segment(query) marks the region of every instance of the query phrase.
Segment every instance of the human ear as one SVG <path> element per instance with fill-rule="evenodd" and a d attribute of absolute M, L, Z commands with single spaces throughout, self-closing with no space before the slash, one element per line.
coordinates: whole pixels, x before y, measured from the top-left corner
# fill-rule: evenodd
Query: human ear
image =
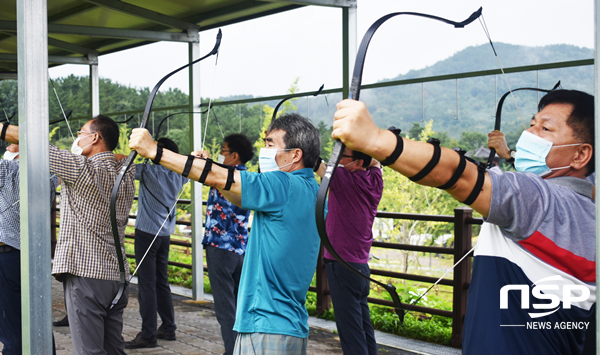
<path fill-rule="evenodd" d="M 582 169 L 587 165 L 592 158 L 593 154 L 593 149 L 590 144 L 584 143 L 576 150 L 575 154 L 571 163 L 571 167 L 577 170 Z"/>
<path fill-rule="evenodd" d="M 298 162 L 302 160 L 303 156 L 303 151 L 300 149 L 296 149 L 294 152 L 293 162 Z"/>

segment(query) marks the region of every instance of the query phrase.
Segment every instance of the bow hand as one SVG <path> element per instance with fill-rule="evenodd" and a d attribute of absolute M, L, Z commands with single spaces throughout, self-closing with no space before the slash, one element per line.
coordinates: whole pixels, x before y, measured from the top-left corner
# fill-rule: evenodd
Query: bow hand
<path fill-rule="evenodd" d="M 510 158 L 510 149 L 509 149 L 506 141 L 505 136 L 502 132 L 496 130 L 488 134 L 488 149 L 495 149 L 499 157 L 506 160 Z"/>
<path fill-rule="evenodd" d="M 334 116 L 335 120 L 333 124 L 332 138 L 340 140 L 350 149 L 367 153 L 377 160 L 383 160 L 391 153 L 389 147 L 395 147 L 395 139 L 391 133 L 388 138 L 386 133 L 392 132 L 378 128 L 375 124 L 366 106 L 363 102 L 347 99 L 337 104 L 338 109 Z M 385 145 L 388 140 L 390 137 L 387 149 Z"/>
<path fill-rule="evenodd" d="M 134 128 L 130 137 L 129 148 L 136 151 L 141 156 L 145 158 L 152 159 L 156 158 L 157 146 L 147 129 L 141 128 Z"/>
<path fill-rule="evenodd" d="M 209 159 L 210 157 L 210 152 L 206 150 L 200 150 L 198 151 L 193 151 L 189 154 L 199 158 Z"/>

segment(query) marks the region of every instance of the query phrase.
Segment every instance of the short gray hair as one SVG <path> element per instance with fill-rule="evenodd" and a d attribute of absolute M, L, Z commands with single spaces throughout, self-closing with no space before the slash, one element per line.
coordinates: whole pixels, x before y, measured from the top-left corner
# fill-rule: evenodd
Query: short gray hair
<path fill-rule="evenodd" d="M 303 154 L 303 161 L 305 168 L 313 168 L 316 164 L 316 162 L 319 157 L 321 146 L 321 135 L 319 130 L 307 119 L 295 113 L 285 114 L 276 119 L 269 124 L 268 132 L 279 130 L 286 131 L 283 140 L 286 148 L 298 148 L 302 150 Z"/>

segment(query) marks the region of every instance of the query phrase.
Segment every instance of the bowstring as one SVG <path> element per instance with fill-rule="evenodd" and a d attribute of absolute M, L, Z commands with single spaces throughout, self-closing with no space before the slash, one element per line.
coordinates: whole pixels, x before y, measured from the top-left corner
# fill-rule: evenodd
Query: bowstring
<path fill-rule="evenodd" d="M 165 218 L 160 227 L 142 258 L 132 274 L 131 273 L 129 281 L 130 283 L 145 259 L 151 248 L 172 212 L 176 206 L 180 197 L 191 180 L 189 179 L 184 185 L 178 195 L 166 218 Z M 211 107 L 212 99 L 212 95 L 209 95 L 209 102 L 207 112 L 206 121 L 206 125 L 203 139 L 201 141 L 201 150 L 205 149 L 204 148 L 206 137 L 206 133 Z M 216 76 L 219 51 L 217 51 L 215 63 L 215 69 L 213 75 L 213 80 L 212 87 L 214 91 Z M 188 207 L 195 203 L 199 198 L 202 198 L 202 193 L 201 195 L 189 204 Z M 221 132 L 224 138 L 222 129 Z M 200 112 L 200 117 L 202 117 L 201 114 Z"/>
<path fill-rule="evenodd" d="M 134 271 L 130 276 L 129 283 L 137 272 L 151 248 L 165 224 L 171 214 L 176 206 L 187 185 L 188 185 L 191 180 L 188 179 L 188 180 L 184 185 L 178 195 L 166 218 L 165 218 L 160 227 L 142 258 L 139 263 L 136 267 Z"/>
<path fill-rule="evenodd" d="M 7 123 L 10 124 L 10 119 L 9 119 L 4 105 L 2 100 L 0 98 L 0 105 L 1 105 L 5 116 L 7 120 Z"/>
<path fill-rule="evenodd" d="M 453 271 L 458 264 L 459 264 L 468 256 L 474 251 L 475 247 L 474 245 L 467 253 L 450 268 L 433 284 L 424 292 L 415 300 L 417 301 L 412 302 L 406 310 L 404 314 L 406 314 L 413 309 L 415 305 L 434 287 L 451 271 Z"/>
<path fill-rule="evenodd" d="M 208 125 L 212 103 L 212 95 L 213 97 L 212 93 L 209 97 L 208 109 L 207 110 L 206 120 L 203 139 L 201 141 L 201 151 L 204 150 L 206 140 L 206 136 Z M 215 59 L 215 66 L 213 74 L 212 87 L 213 92 L 214 92 L 216 83 L 216 78 L 218 65 L 218 60 L 220 49 L 220 47 L 216 54 Z M 222 132 L 222 130 L 219 123 L 219 127 L 224 138 L 223 130 Z"/>
<path fill-rule="evenodd" d="M 491 46 L 503 77 L 505 81 L 512 98 L 520 119 L 522 123 L 524 128 L 527 128 L 524 121 L 518 105 L 514 94 L 508 81 L 507 76 L 501 63 L 488 30 L 483 14 L 478 19 Z"/>
<path fill-rule="evenodd" d="M 48 77 L 51 83 L 51 85 L 55 94 L 56 97 L 60 108 L 68 128 L 73 140 L 75 140 L 75 137 L 72 131 L 70 126 L 66 115 L 59 97 L 57 93 L 57 91 L 55 87 L 54 82 L 50 76 L 50 74 L 48 71 Z"/>

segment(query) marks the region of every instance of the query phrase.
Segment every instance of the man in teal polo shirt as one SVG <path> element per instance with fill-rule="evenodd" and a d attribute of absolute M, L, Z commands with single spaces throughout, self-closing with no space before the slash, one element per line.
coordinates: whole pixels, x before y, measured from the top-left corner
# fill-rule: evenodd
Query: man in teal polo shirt
<path fill-rule="evenodd" d="M 320 150 L 320 133 L 308 120 L 297 114 L 287 114 L 273 121 L 269 127 L 259 158 L 261 173 L 251 173 L 218 166 L 209 160 L 189 158 L 156 146 L 145 129 L 134 129 L 130 141 L 130 148 L 136 150 L 139 154 L 176 172 L 210 186 L 218 188 L 228 200 L 244 209 L 255 210 L 254 219 L 240 282 L 235 328 L 238 333 L 234 354 L 241 354 L 247 351 L 258 354 L 280 353 L 293 354 L 306 354 L 308 331 L 308 315 L 305 308 L 306 294 L 314 273 L 319 249 L 319 241 L 314 212 L 318 187 L 312 168 L 316 163 Z"/>

